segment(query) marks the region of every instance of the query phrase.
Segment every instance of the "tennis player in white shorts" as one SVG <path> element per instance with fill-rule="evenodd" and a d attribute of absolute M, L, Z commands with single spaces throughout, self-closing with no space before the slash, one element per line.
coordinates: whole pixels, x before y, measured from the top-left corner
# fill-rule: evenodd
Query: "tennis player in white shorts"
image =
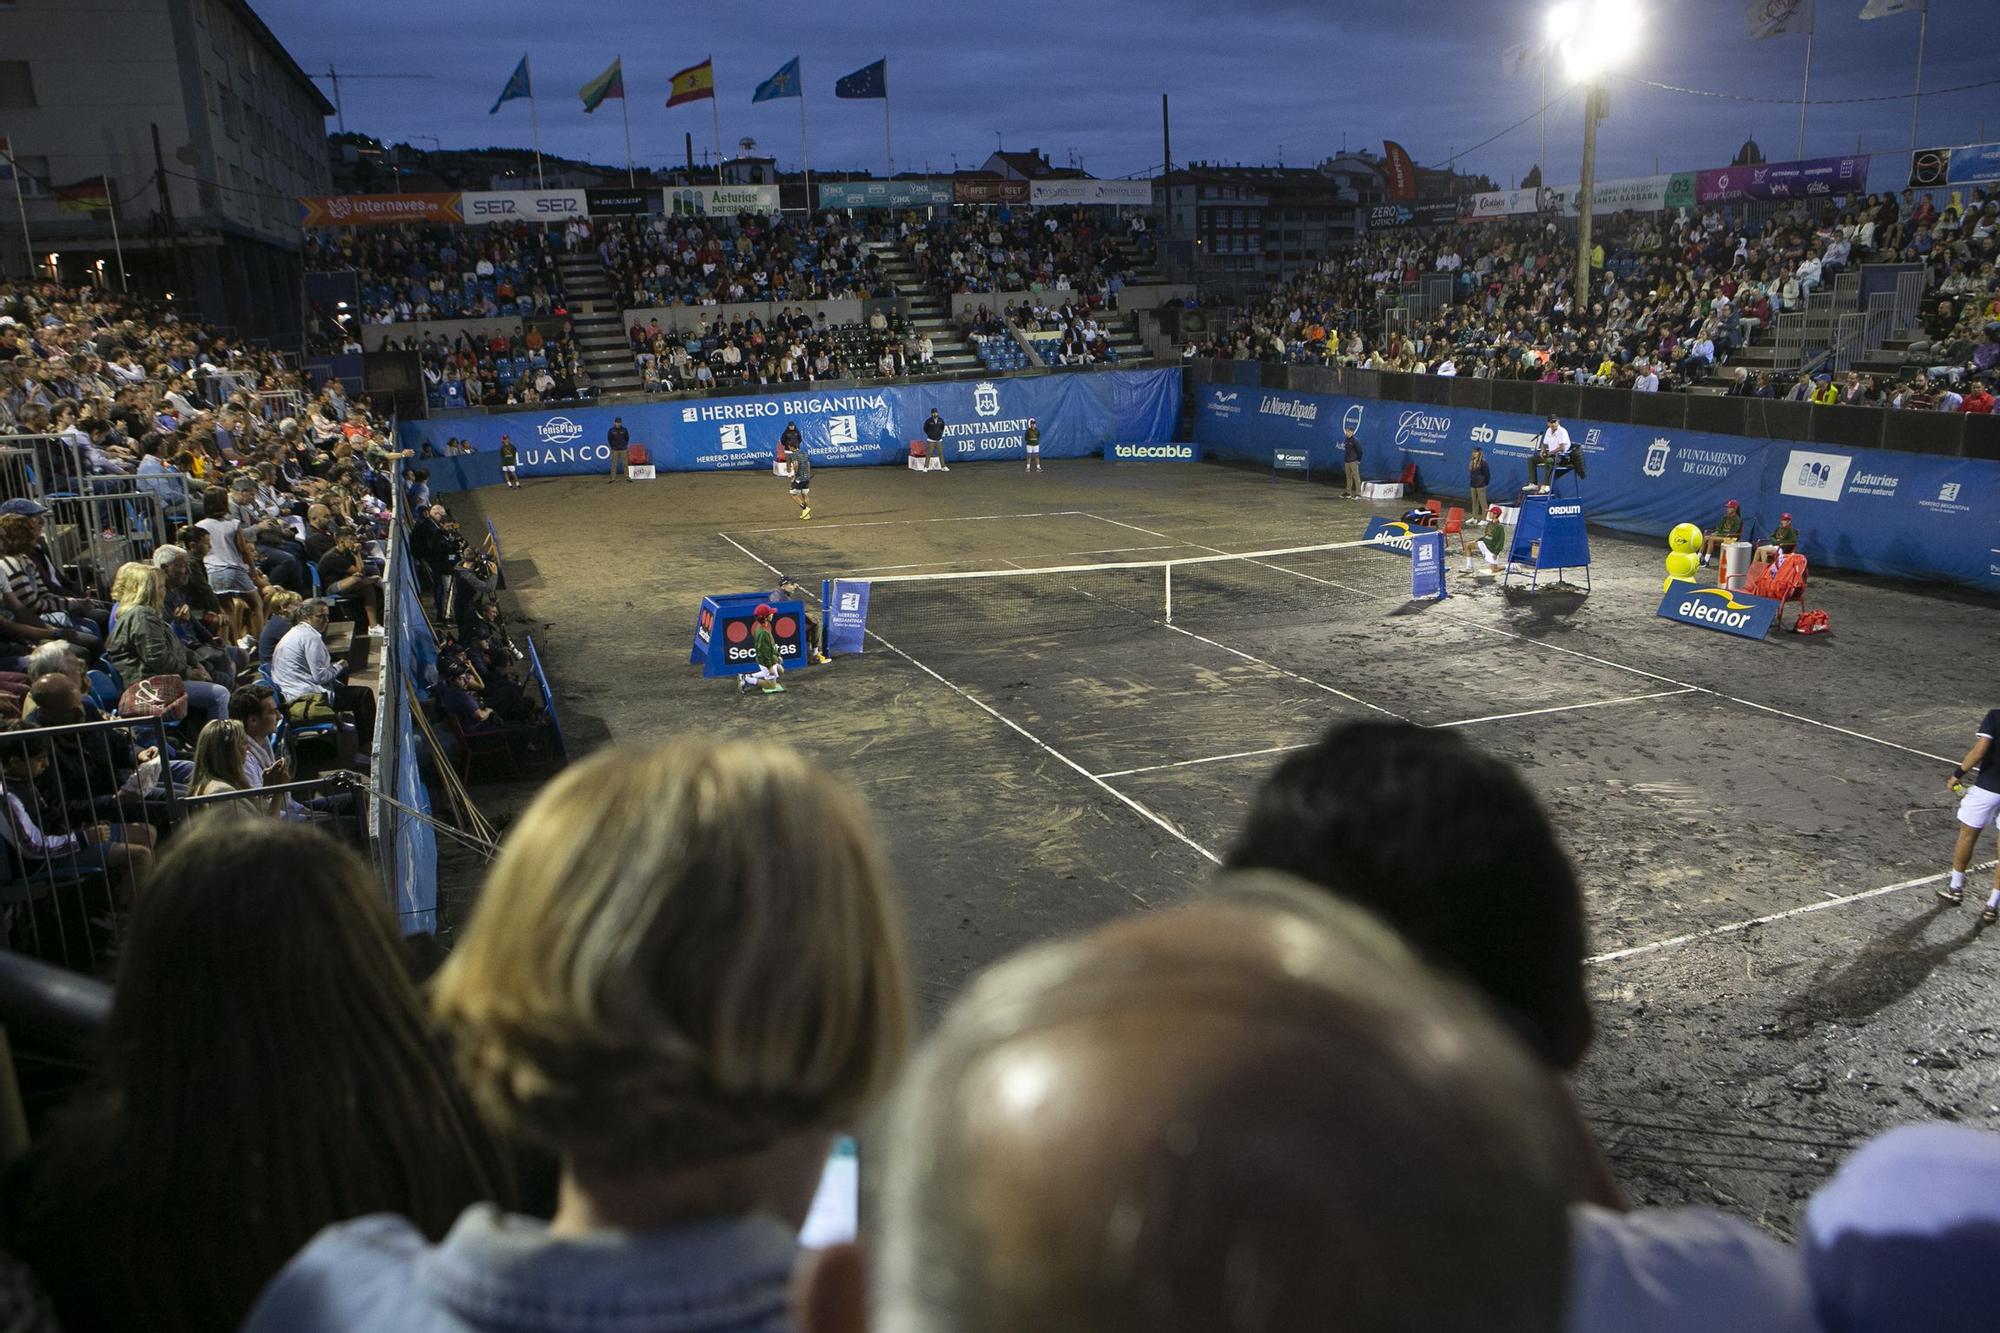
<path fill-rule="evenodd" d="M 1992 754 L 1996 734 L 2000 734 L 2000 707 L 1987 712 L 1966 755 L 1947 781 L 1949 788 L 1961 797 L 1957 811 L 1958 831 L 1949 886 L 1938 889 L 1939 897 L 1952 904 L 1962 901 L 1966 873 L 1980 834 L 2000 821 L 2000 761 Z M 2000 919 L 2000 865 L 1996 865 L 1994 890 L 1981 915 L 1981 925 L 1991 925 Z M 1977 777 L 1968 785 L 1965 781 L 1976 766 Z"/>

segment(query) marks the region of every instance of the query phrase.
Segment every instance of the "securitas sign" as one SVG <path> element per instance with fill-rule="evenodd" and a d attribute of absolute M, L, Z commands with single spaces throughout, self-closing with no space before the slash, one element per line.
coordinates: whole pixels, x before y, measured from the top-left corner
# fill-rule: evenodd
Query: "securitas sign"
<path fill-rule="evenodd" d="M 1754 596 L 1717 586 L 1698 586 L 1677 579 L 1669 587 L 1658 609 L 1658 616 L 1677 622 L 1757 640 L 1765 639 L 1780 605 L 1776 600 Z"/>
<path fill-rule="evenodd" d="M 1115 461 L 1195 461 L 1196 451 L 1192 445 L 1182 444 L 1115 444 L 1109 445 L 1110 457 Z"/>

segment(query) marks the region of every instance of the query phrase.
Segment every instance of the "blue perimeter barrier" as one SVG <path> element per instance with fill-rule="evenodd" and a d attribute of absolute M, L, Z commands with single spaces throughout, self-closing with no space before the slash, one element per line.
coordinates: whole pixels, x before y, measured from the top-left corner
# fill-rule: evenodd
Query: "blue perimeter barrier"
<path fill-rule="evenodd" d="M 398 804 L 371 800 L 371 838 L 391 905 L 405 934 L 434 933 L 437 928 L 437 839 L 429 818 L 431 805 L 419 757 L 420 738 L 409 700 L 424 697 L 436 669 L 436 644 L 423 612 L 423 601 L 405 540 L 398 487 L 396 520 L 388 547 L 384 586 L 384 657 L 379 694 L 373 782 Z"/>
<path fill-rule="evenodd" d="M 524 637 L 531 676 L 538 688 L 558 756 L 566 763 L 569 758 L 569 753 L 556 708 L 554 692 L 548 680 L 533 638 L 529 635 Z"/>
<path fill-rule="evenodd" d="M 1619 531 L 1662 537 L 1680 521 L 1713 527 L 1730 499 L 1740 500 L 1747 533 L 1768 533 L 1786 511 L 1802 534 L 1801 550 L 1816 565 L 1957 585 L 2000 595 L 2000 462 L 1565 420 L 1567 432 L 1584 449 L 1586 474 L 1580 488 L 1589 521 Z M 1535 417 L 1404 402 L 1264 389 L 1251 384 L 1196 385 L 1195 439 L 1207 455 L 1272 463 L 1275 450 L 1308 450 L 1315 465 L 1340 473 L 1343 426 L 1352 424 L 1362 444 L 1364 475 L 1396 478 L 1413 461 L 1426 488 L 1447 495 L 1464 494 L 1470 450 L 1481 446 L 1492 469 L 1491 498 L 1513 497 L 1527 481 L 1526 461 L 1545 424 Z"/>
<path fill-rule="evenodd" d="M 660 471 L 769 469 L 786 422 L 795 420 L 816 466 L 902 464 L 933 407 L 947 421 L 947 449 L 952 460 L 1022 459 L 1027 421 L 1036 419 L 1045 457 L 1076 458 L 1097 455 L 1113 443 L 1157 444 L 1173 441 L 1181 408 L 1181 370 L 1108 371 L 870 387 L 802 388 L 783 393 L 444 417 L 399 425 L 400 445 L 417 450 L 426 439 L 439 451 L 450 436 L 470 441 L 475 454 L 418 459 L 415 465 L 429 469 L 434 493 L 499 484 L 499 437 L 506 432 L 517 449 L 521 477 L 609 473 L 610 452 L 605 438 L 614 417 L 622 417 L 634 445 L 643 445 Z"/>

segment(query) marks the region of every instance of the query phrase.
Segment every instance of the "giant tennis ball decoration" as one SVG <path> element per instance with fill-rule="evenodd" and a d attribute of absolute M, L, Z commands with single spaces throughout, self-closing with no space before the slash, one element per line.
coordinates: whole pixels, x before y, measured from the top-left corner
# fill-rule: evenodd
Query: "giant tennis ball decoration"
<path fill-rule="evenodd" d="M 1669 575 L 1675 578 L 1687 579 L 1692 578 L 1699 566 L 1699 559 L 1694 553 L 1677 550 L 1666 556 L 1665 566 Z"/>
<path fill-rule="evenodd" d="M 1669 533 L 1669 545 L 1672 552 L 1698 555 L 1703 539 L 1702 531 L 1697 525 L 1685 522 L 1675 526 Z"/>

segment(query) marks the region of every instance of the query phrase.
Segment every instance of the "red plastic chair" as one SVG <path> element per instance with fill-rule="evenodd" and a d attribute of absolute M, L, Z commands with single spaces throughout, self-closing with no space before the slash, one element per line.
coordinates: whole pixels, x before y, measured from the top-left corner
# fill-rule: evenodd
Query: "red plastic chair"
<path fill-rule="evenodd" d="M 1447 512 L 1442 530 L 1445 535 L 1456 535 L 1462 532 L 1466 516 L 1465 511 L 1462 507 L 1454 506 Z"/>

